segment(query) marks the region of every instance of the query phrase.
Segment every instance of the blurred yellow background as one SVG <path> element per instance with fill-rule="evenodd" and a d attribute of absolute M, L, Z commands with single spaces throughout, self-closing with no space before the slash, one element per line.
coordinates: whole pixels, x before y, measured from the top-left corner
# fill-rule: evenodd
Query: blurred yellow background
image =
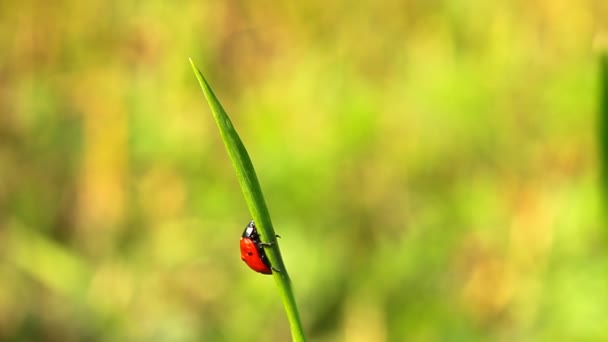
<path fill-rule="evenodd" d="M 597 53 L 608 32 L 608 2 L 602 0 L 466 1 L 382 1 L 366 4 L 347 1 L 314 1 L 295 3 L 228 1 L 1 1 L 0 5 L 0 341 L 287 341 L 291 333 L 272 278 L 252 273 L 239 258 L 238 240 L 250 217 L 215 124 L 187 60 L 191 56 L 208 79 L 235 124 L 254 162 L 295 288 L 306 331 L 312 341 L 542 341 L 608 340 L 608 257 L 600 197 L 597 145 L 598 81 Z"/>

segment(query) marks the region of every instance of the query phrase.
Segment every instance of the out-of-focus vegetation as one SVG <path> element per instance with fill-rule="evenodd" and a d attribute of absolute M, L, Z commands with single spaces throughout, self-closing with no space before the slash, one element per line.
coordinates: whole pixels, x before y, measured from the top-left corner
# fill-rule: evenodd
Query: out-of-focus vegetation
<path fill-rule="evenodd" d="M 313 341 L 490 340 L 608 340 L 608 236 L 602 216 L 598 138 L 599 73 L 597 51 L 608 31 L 608 1 L 384 1 L 371 3 L 310 1 L 299 4 L 270 2 L 63 1 L 45 2 L 26 0 L 0 2 L 0 340 L 286 341 L 290 333 L 272 278 L 253 273 L 239 260 L 238 239 L 250 217 L 220 139 L 188 63 L 188 56 L 198 61 L 239 130 L 255 164 L 295 288 L 307 333 Z"/>

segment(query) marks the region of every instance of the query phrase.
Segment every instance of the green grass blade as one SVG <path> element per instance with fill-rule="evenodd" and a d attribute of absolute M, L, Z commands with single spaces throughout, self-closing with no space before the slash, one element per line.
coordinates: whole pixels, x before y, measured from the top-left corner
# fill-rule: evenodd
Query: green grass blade
<path fill-rule="evenodd" d="M 237 177 L 252 217 L 260 234 L 262 241 L 267 242 L 276 240 L 275 233 L 267 207 L 251 160 L 240 138 L 227 114 L 204 77 L 190 58 L 191 65 L 209 105 L 219 129 L 220 134 L 236 172 Z M 289 320 L 293 341 L 306 341 L 288 273 L 281 256 L 279 244 L 277 243 L 266 249 L 268 257 L 274 268 L 281 271 L 272 273 L 275 280 Z"/>

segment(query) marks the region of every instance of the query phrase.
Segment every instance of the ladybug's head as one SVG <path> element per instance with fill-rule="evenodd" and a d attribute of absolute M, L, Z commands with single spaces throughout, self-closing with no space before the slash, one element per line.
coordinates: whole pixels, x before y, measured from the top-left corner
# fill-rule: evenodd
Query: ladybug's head
<path fill-rule="evenodd" d="M 258 235 L 256 227 L 254 221 L 251 221 L 246 227 L 242 235 L 242 237 L 247 238 L 252 238 L 254 239 L 258 237 Z"/>

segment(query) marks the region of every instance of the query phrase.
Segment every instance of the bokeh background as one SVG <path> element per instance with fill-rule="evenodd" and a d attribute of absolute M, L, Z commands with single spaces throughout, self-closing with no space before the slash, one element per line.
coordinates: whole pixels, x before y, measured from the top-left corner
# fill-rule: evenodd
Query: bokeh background
<path fill-rule="evenodd" d="M 283 4 L 271 1 L 0 1 L 0 341 L 288 341 L 291 334 L 272 278 L 253 273 L 239 260 L 238 239 L 250 218 L 231 165 L 187 58 L 192 57 L 211 83 L 248 148 L 264 190 L 308 334 L 312 341 L 571 341 L 608 339 L 608 237 L 602 212 L 599 140 L 599 52 L 608 31 L 608 2 L 602 0 L 426 1 L 313 1 Z"/>

